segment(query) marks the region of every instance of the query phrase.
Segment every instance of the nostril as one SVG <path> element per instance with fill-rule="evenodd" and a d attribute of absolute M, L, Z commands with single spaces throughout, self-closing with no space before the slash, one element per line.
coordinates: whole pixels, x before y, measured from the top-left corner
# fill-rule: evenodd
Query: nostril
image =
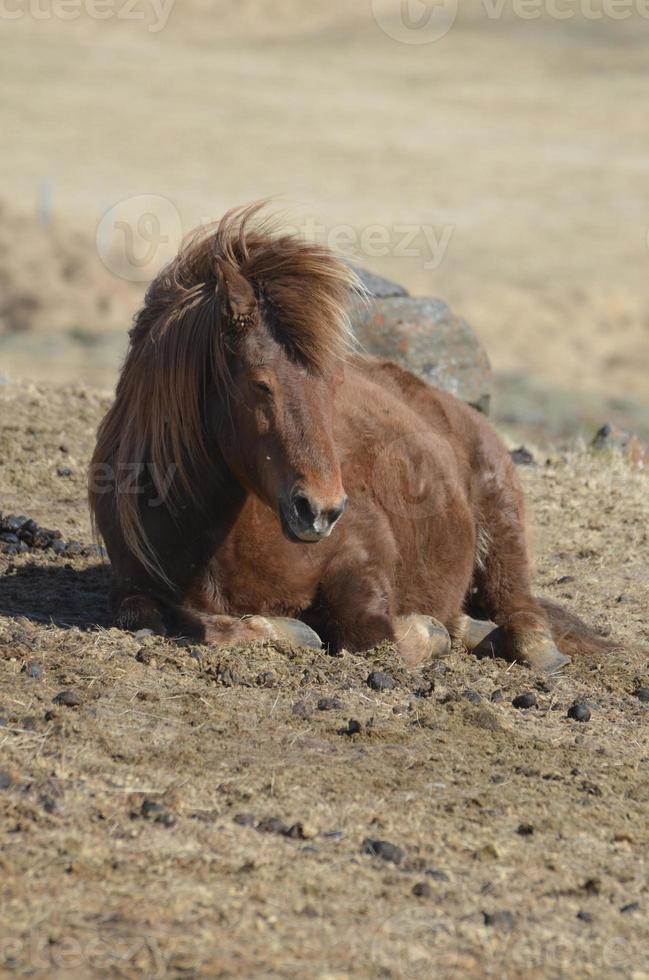
<path fill-rule="evenodd" d="M 311 503 L 307 497 L 302 494 L 296 494 L 293 499 L 293 505 L 297 515 L 301 522 L 306 526 L 311 526 L 317 515 L 313 508 Z"/>
<path fill-rule="evenodd" d="M 344 511 L 344 507 L 340 506 L 332 509 L 328 511 L 326 516 L 329 524 L 332 525 L 338 520 Z"/>

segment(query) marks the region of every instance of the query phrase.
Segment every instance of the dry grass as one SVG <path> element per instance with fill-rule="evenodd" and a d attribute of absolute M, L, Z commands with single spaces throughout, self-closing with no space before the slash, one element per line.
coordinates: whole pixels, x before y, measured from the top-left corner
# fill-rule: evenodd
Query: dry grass
<path fill-rule="evenodd" d="M 141 640 L 105 627 L 105 570 L 86 559 L 63 560 L 31 555 L 0 562 L 0 767 L 13 782 L 0 792 L 2 893 L 0 968 L 16 976 L 277 977 L 647 977 L 647 710 L 632 694 L 636 684 L 649 682 L 649 630 L 646 624 L 648 477 L 630 471 L 622 460 L 574 450 L 522 471 L 534 517 L 539 591 L 566 604 L 621 639 L 618 653 L 579 662 L 550 682 L 519 666 L 473 660 L 461 649 L 417 675 L 403 669 L 391 649 L 338 658 L 266 647 L 221 652 L 149 638 Z M 0 389 L 0 504 L 89 540 L 81 474 L 104 402 L 89 392 L 10 386 Z M 304 823 L 306 839 L 290 839 L 233 822 L 239 812 Z M 360 854 L 367 836 L 391 840 L 407 853 L 400 867 Z M 56 444 L 63 432 L 76 467 L 71 479 L 55 476 Z M 364 682 L 375 665 L 390 671 L 398 683 L 393 691 L 377 695 Z M 586 726 L 568 720 L 565 711 L 575 698 L 591 703 L 593 718 Z M 536 690 L 539 708 L 517 712 L 509 700 L 522 691 Z M 71 708 L 53 702 L 60 690 L 75 690 L 81 703 Z M 318 699 L 338 696 L 342 710 L 318 711 Z M 361 735 L 338 734 L 352 716 L 363 723 Z M 143 799 L 157 801 L 163 810 L 142 817 Z M 40 680 L 22 668 L 36 662 L 44 668 Z M 412 886 L 426 881 L 431 894 L 415 897 Z M 462 697 L 468 689 L 484 697 L 476 706 Z M 505 700 L 488 703 L 497 687 Z"/>

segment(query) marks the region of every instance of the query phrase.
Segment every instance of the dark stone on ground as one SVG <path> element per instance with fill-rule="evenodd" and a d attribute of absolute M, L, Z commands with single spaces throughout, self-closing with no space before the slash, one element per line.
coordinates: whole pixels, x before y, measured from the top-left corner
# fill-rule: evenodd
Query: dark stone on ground
<path fill-rule="evenodd" d="M 424 881 L 425 882 L 419 882 L 414 885 L 412 889 L 412 894 L 417 897 L 429 897 L 433 894 L 433 890 L 430 884 Z"/>
<path fill-rule="evenodd" d="M 160 824 L 167 827 L 172 827 L 175 823 L 175 817 L 163 805 L 156 801 L 146 798 L 142 803 L 140 812 L 142 817 Z"/>
<path fill-rule="evenodd" d="M 575 703 L 569 708 L 567 714 L 570 719 L 580 722 L 588 722 L 591 717 L 591 712 L 587 705 Z"/>
<path fill-rule="evenodd" d="M 649 702 L 649 687 L 639 687 L 634 691 L 634 695 L 642 702 L 647 703 Z"/>
<path fill-rule="evenodd" d="M 468 701 L 475 704 L 479 703 L 483 700 L 481 696 L 478 692 L 472 690 L 468 690 L 462 693 L 463 698 Z"/>
<path fill-rule="evenodd" d="M 517 829 L 517 833 L 522 836 L 532 836 L 534 833 L 534 828 L 532 824 L 526 823 L 521 823 Z"/>
<path fill-rule="evenodd" d="M 317 706 L 318 710 L 322 711 L 339 710 L 343 708 L 342 702 L 337 697 L 328 697 L 319 699 Z"/>
<path fill-rule="evenodd" d="M 518 709 L 525 709 L 533 707 L 537 704 L 536 694 L 533 692 L 528 692 L 517 696 L 512 701 L 512 705 Z"/>
<path fill-rule="evenodd" d="M 72 690 L 63 690 L 53 698 L 53 703 L 70 707 L 74 707 L 81 704 L 81 698 L 79 694 Z"/>
<path fill-rule="evenodd" d="M 258 823 L 256 828 L 258 832 L 276 834 L 286 836 L 289 834 L 290 827 L 278 818 L 270 817 L 264 819 Z"/>
<path fill-rule="evenodd" d="M 367 678 L 367 683 L 370 688 L 376 691 L 385 691 L 394 689 L 396 683 L 393 677 L 389 673 L 378 671 L 372 671 Z"/>
<path fill-rule="evenodd" d="M 271 671 L 264 671 L 257 676 L 256 681 L 257 685 L 261 687 L 268 688 L 272 688 L 275 684 L 276 679 L 274 673 Z"/>
<path fill-rule="evenodd" d="M 620 913 L 625 914 L 637 911 L 640 909 L 640 904 L 637 900 L 626 904 L 620 908 Z"/>
<path fill-rule="evenodd" d="M 360 734 L 362 730 L 362 725 L 357 719 L 353 719 L 349 719 L 347 726 L 342 728 L 338 730 L 338 734 L 352 736 L 350 735 Z"/>
<path fill-rule="evenodd" d="M 367 854 L 375 857 L 379 857 L 388 862 L 399 864 L 403 861 L 405 854 L 403 850 L 390 842 L 372 838 L 367 838 L 363 841 L 361 850 L 363 854 Z"/>
<path fill-rule="evenodd" d="M 513 462 L 517 465 L 535 465 L 535 459 L 532 453 L 523 446 L 522 446 L 510 452 L 510 456 Z"/>
<path fill-rule="evenodd" d="M 435 880 L 442 882 L 449 882 L 449 875 L 442 871 L 437 869 L 432 868 L 430 869 L 426 869 L 425 874 Z"/>
<path fill-rule="evenodd" d="M 234 816 L 233 821 L 236 824 L 242 826 L 254 826 L 255 820 L 254 814 L 250 813 L 239 813 Z"/>
<path fill-rule="evenodd" d="M 504 910 L 491 913 L 483 911 L 483 918 L 485 926 L 494 927 L 499 927 L 508 929 L 512 929 L 515 924 L 515 917 L 513 913 L 507 910 Z"/>

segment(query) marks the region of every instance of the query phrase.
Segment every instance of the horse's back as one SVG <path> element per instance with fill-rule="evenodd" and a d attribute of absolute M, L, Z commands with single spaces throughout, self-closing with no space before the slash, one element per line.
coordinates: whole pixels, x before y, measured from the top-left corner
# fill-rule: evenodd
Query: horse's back
<path fill-rule="evenodd" d="M 374 411 L 378 407 L 385 408 L 384 402 L 398 403 L 410 424 L 417 418 L 420 426 L 422 421 L 437 435 L 446 438 L 468 450 L 473 446 L 480 427 L 479 413 L 448 392 L 435 388 L 418 377 L 413 373 L 391 361 L 357 353 L 350 360 L 349 366 L 352 386 L 363 378 L 373 387 L 376 400 L 371 403 Z"/>

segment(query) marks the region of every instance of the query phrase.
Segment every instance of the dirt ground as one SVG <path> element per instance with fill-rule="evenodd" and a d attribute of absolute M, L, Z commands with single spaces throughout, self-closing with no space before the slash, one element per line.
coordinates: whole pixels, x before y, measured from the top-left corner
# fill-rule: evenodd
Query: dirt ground
<path fill-rule="evenodd" d="M 58 557 L 44 551 L 0 559 L 0 974 L 27 977 L 174 977 L 462 978 L 648 977 L 649 909 L 648 824 L 649 707 L 632 692 L 649 684 L 649 627 L 646 616 L 649 503 L 646 474 L 632 471 L 621 457 L 579 451 L 537 455 L 536 465 L 519 468 L 531 507 L 539 593 L 564 603 L 619 640 L 619 651 L 576 662 L 554 679 L 499 660 L 477 661 L 459 647 L 445 660 L 409 673 L 391 648 L 338 657 L 266 646 L 221 652 L 108 629 L 105 602 L 107 571 L 98 558 Z M 3 513 L 24 513 L 84 545 L 91 542 L 85 499 L 85 467 L 106 398 L 86 388 L 0 385 L 0 497 Z M 390 842 L 402 851 L 398 863 L 362 851 L 367 838 Z M 377 668 L 391 673 L 396 686 L 381 694 L 369 688 L 368 674 Z M 587 724 L 568 719 L 567 710 L 575 700 L 591 706 Z M 534 691 L 538 706 L 517 711 L 511 698 Z M 348 734 L 350 718 L 360 722 L 360 732 Z"/>
<path fill-rule="evenodd" d="M 551 17 L 544 2 L 530 20 L 513 12 L 524 3 L 462 0 L 456 22 L 444 37 L 429 45 L 401 42 L 389 34 L 396 22 L 395 0 L 311 4 L 296 0 L 246 0 L 236 4 L 178 0 L 161 30 L 154 30 L 149 0 L 134 0 L 136 17 L 28 16 L 3 20 L 0 35 L 0 128 L 12 137 L 0 160 L 0 195 L 13 217 L 0 216 L 6 268 L 19 293 L 37 304 L 31 333 L 0 337 L 0 373 L 13 377 L 87 381 L 110 389 L 124 346 L 124 331 L 145 287 L 122 279 L 120 266 L 103 267 L 97 253 L 126 248 L 123 230 L 113 223 L 114 241 L 95 236 L 105 213 L 126 200 L 137 255 L 148 255 L 149 240 L 138 237 L 138 218 L 158 199 L 163 245 L 152 250 L 151 269 L 162 262 L 182 232 L 234 205 L 272 195 L 290 210 L 296 227 L 355 254 L 361 262 L 404 283 L 415 294 L 441 296 L 469 319 L 487 348 L 498 376 L 495 409 L 499 419 L 545 422 L 552 436 L 572 435 L 614 419 L 649 436 L 649 307 L 647 297 L 649 210 L 647 105 L 649 22 L 632 0 L 615 16 L 600 15 L 609 0 L 562 0 L 556 6 L 574 16 Z M 63 245 L 72 238 L 75 269 L 53 282 Z M 362 233 L 373 227 L 387 234 L 387 247 L 371 247 Z M 404 255 L 403 227 L 416 231 L 414 254 Z M 10 320 L 0 304 L 0 334 Z M 424 232 L 444 246 L 432 251 Z M 9 6 L 30 10 L 27 0 Z"/>

